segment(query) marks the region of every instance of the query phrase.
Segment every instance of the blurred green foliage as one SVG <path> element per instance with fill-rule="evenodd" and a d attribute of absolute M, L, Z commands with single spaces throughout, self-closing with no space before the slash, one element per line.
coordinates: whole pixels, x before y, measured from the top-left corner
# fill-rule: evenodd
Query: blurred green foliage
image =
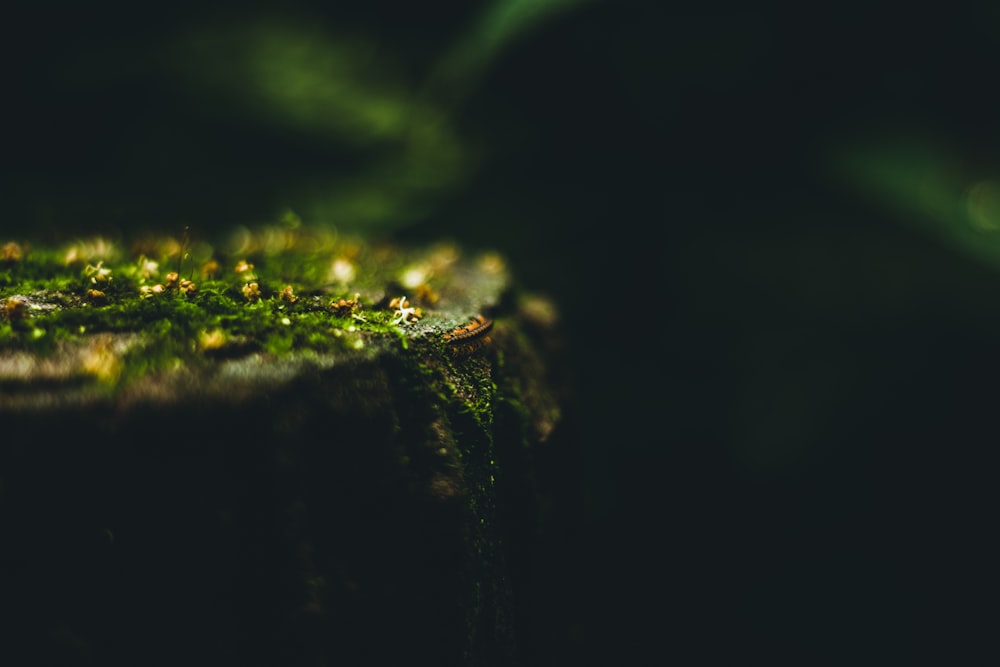
<path fill-rule="evenodd" d="M 27 136 L 16 138 L 12 158 L 21 164 L 4 185 L 8 203 L 18 215 L 41 221 L 54 230 L 173 225 L 192 223 L 201 228 L 244 222 L 267 222 L 287 207 L 296 210 L 308 224 L 386 232 L 427 216 L 442 198 L 459 190 L 483 162 L 489 127 L 463 125 L 463 104 L 479 88 L 488 69 L 504 58 L 516 42 L 588 0 L 495 0 L 475 6 L 450 8 L 455 16 L 429 25 L 429 14 L 411 28 L 418 33 L 433 25 L 433 37 L 407 36 L 406 16 L 394 17 L 392 4 L 366 12 L 299 1 L 277 9 L 250 4 L 239 11 L 165 7 L 162 21 L 137 24 L 118 9 L 103 15 L 81 13 L 79 25 L 52 32 L 50 17 L 38 12 L 39 41 L 26 34 L 9 49 L 17 60 L 36 49 L 42 57 L 24 60 L 24 94 L 11 84 L 10 93 L 33 104 L 23 111 Z"/>
<path fill-rule="evenodd" d="M 927 133 L 883 141 L 852 142 L 836 151 L 832 160 L 839 177 L 862 196 L 868 197 L 900 220 L 908 221 L 954 249 L 994 267 L 1000 267 L 1000 176 L 992 166 L 975 165 L 960 153 L 959 148 Z"/>
<path fill-rule="evenodd" d="M 311 224 L 332 224 L 349 227 L 394 225 L 425 213 L 428 201 L 459 184 L 473 158 L 439 103 L 411 89 L 394 66 L 393 57 L 363 38 L 334 36 L 304 24 L 266 22 L 187 35 L 180 42 L 175 62 L 184 81 L 207 94 L 209 104 L 218 103 L 227 114 L 244 115 L 273 130 L 281 130 L 314 144 L 313 151 L 328 153 L 330 158 L 284 195 Z"/>

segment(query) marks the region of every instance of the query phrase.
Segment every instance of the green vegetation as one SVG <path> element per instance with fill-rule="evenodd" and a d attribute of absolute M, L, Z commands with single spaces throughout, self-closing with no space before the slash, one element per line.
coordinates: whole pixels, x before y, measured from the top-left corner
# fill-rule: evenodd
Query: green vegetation
<path fill-rule="evenodd" d="M 427 342 L 443 351 L 442 333 L 468 319 L 467 278 L 459 250 L 446 242 L 423 250 L 404 250 L 388 244 L 367 244 L 356 237 L 340 237 L 327 231 L 304 228 L 293 215 L 280 225 L 236 231 L 219 244 L 189 236 L 117 240 L 99 239 L 78 240 L 57 248 L 33 247 L 29 242 L 5 241 L 0 262 L 0 353 L 68 357 L 67 350 L 75 350 L 76 366 L 67 373 L 81 372 L 112 384 L 124 377 L 181 364 L 196 368 L 218 360 L 256 353 L 276 357 L 289 353 L 372 355 L 388 347 L 407 349 L 411 340 Z M 503 264 L 489 255 L 479 262 L 484 274 L 504 283 Z"/>
<path fill-rule="evenodd" d="M 901 218 L 922 227 L 932 236 L 990 266 L 1000 266 L 1000 179 L 994 170 L 985 170 L 969 161 L 961 159 L 956 151 L 928 137 L 909 136 L 887 141 L 853 142 L 837 151 L 833 162 L 840 176 L 852 186 Z"/>

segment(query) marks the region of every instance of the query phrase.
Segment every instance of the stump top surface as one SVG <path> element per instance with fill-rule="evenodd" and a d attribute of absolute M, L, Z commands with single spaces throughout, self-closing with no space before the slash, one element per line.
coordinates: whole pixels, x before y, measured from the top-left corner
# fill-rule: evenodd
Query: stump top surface
<path fill-rule="evenodd" d="M 449 242 L 415 249 L 336 236 L 335 232 L 283 225 L 238 231 L 217 243 L 170 237 L 144 238 L 126 242 L 95 238 L 46 249 L 15 241 L 0 242 L 0 411 L 68 401 L 74 403 L 119 396 L 145 385 L 147 394 L 167 396 L 180 387 L 224 394 L 293 377 L 303 369 L 358 363 L 417 344 L 441 348 L 475 340 L 478 315 L 488 322 L 512 284 L 504 260 L 497 253 L 470 253 Z"/>

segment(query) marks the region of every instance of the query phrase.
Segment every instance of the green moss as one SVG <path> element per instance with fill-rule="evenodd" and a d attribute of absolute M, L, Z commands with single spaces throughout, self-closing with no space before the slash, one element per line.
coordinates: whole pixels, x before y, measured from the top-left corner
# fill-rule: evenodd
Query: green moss
<path fill-rule="evenodd" d="M 279 356 L 292 352 L 359 353 L 367 348 L 394 345 L 405 351 L 413 339 L 428 339 L 471 313 L 445 313 L 440 322 L 416 327 L 399 325 L 390 300 L 416 290 L 407 301 L 423 310 L 435 306 L 440 291 L 462 286 L 462 278 L 446 270 L 457 260 L 456 250 L 448 245 L 415 252 L 384 245 L 370 245 L 357 238 L 340 238 L 331 232 L 284 225 L 235 232 L 231 238 L 211 242 L 165 237 L 110 241 L 99 238 L 75 241 L 60 247 L 35 246 L 29 243 L 8 241 L 0 262 L 0 300 L 5 316 L 0 318 L 0 351 L 23 350 L 36 355 L 56 354 L 67 344 L 79 343 L 98 333 L 143 334 L 142 352 L 124 359 L 146 371 L 177 362 L 198 363 L 200 359 L 255 352 Z"/>
<path fill-rule="evenodd" d="M 495 304 L 510 285 L 502 260 L 493 255 L 466 257 L 452 244 L 407 249 L 294 225 L 276 225 L 253 230 L 239 229 L 227 238 L 194 241 L 189 236 L 122 239 L 83 239 L 55 247 L 0 239 L 0 357 L 26 353 L 35 362 L 52 357 L 47 377 L 97 382 L 114 390 L 158 371 L 210 369 L 218 361 L 257 355 L 277 360 L 289 354 L 302 358 L 372 359 L 387 352 L 410 360 L 402 371 L 433 394 L 430 399 L 449 406 L 472 431 L 489 432 L 495 392 L 488 355 L 460 350 L 444 342 L 443 334 L 465 324 L 486 304 Z M 0 382 L 25 383 L 27 377 L 11 370 Z M 403 312 L 394 300 L 419 310 L 402 322 Z"/>

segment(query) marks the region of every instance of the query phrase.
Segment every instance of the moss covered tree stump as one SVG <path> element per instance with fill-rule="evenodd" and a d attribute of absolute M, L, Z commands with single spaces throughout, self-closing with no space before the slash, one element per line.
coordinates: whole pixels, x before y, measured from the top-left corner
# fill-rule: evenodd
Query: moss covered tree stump
<path fill-rule="evenodd" d="M 293 225 L 236 232 L 215 244 L 185 238 L 93 239 L 47 249 L 12 240 L 0 250 L 0 604 L 0 663 L 134 665 L 512 664 L 517 661 L 517 624 L 510 578 L 535 530 L 537 505 L 531 453 L 555 425 L 559 410 L 546 376 L 544 344 L 555 320 L 547 303 L 519 295 L 500 257 L 468 254 L 450 244 L 418 249 L 371 244 Z"/>

